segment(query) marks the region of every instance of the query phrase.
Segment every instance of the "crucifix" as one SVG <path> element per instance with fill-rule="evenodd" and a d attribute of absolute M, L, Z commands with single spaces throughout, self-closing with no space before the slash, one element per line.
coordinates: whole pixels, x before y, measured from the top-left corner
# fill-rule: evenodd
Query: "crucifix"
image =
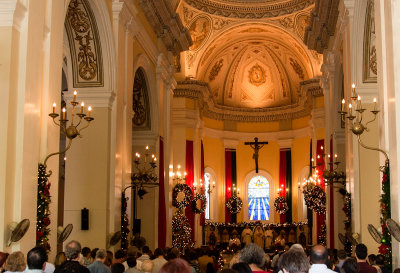
<path fill-rule="evenodd" d="M 258 173 L 258 159 L 259 155 L 258 153 L 261 148 L 266 144 L 268 144 L 268 142 L 259 142 L 257 137 L 255 137 L 254 140 L 254 142 L 246 142 L 243 144 L 248 145 L 254 150 L 253 158 L 255 161 L 256 169 L 256 173 Z"/>

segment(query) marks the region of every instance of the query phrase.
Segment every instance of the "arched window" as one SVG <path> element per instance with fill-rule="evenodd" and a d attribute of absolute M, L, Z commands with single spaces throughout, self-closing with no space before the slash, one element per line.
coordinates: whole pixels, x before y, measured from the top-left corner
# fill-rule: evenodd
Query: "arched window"
<path fill-rule="evenodd" d="M 209 173 L 205 173 L 204 176 L 204 185 L 206 200 L 206 206 L 205 215 L 205 219 L 209 220 L 210 218 L 210 193 L 208 189 L 209 189 L 212 184 L 212 179 L 210 174 Z"/>
<path fill-rule="evenodd" d="M 270 184 L 266 177 L 260 175 L 256 175 L 251 178 L 248 184 L 248 214 L 249 220 L 270 220 Z"/>

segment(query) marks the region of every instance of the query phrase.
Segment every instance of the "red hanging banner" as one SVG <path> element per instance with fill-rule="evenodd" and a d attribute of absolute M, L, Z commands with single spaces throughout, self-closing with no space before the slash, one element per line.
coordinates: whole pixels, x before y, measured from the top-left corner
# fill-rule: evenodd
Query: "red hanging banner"
<path fill-rule="evenodd" d="M 194 175 L 194 168 L 193 147 L 193 141 L 187 140 L 186 143 L 186 158 L 185 163 L 187 176 L 186 174 L 186 183 L 193 191 Z M 192 210 L 190 206 L 187 206 L 185 210 L 185 214 L 188 220 L 189 224 L 192 229 L 191 237 L 193 242 L 195 239 L 195 214 Z"/>
<path fill-rule="evenodd" d="M 158 223 L 158 247 L 161 248 L 165 248 L 166 246 L 166 235 L 167 231 L 166 214 L 165 193 L 165 189 L 164 168 L 164 145 L 163 140 L 164 139 L 160 138 L 159 164 L 159 200 Z"/>
<path fill-rule="evenodd" d="M 279 196 L 286 197 L 286 178 L 287 172 L 286 151 L 281 149 L 280 154 L 279 173 Z M 286 221 L 286 215 L 284 214 L 280 214 L 280 223 L 285 223 Z"/>
<path fill-rule="evenodd" d="M 231 155 L 231 151 L 227 150 L 225 150 L 225 204 L 226 204 L 230 197 L 231 197 L 232 183 L 232 172 Z M 225 206 L 225 222 L 229 224 L 232 220 L 232 216 L 227 207 Z"/>

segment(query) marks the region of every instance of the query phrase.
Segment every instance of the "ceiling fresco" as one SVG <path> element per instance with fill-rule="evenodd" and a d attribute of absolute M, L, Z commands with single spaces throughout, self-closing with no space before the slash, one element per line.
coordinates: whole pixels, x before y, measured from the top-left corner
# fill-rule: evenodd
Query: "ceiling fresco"
<path fill-rule="evenodd" d="M 189 50 L 181 54 L 181 72 L 186 78 L 207 84 L 211 99 L 216 106 L 229 107 L 230 111 L 236 109 L 261 109 L 286 107 L 297 104 L 304 94 L 301 90 L 303 82 L 317 78 L 321 75 L 322 56 L 315 52 L 307 49 L 303 42 L 305 30 L 310 20 L 310 14 L 314 6 L 314 1 L 308 0 L 231 0 L 183 0 L 178 7 L 177 11 L 189 32 L 193 42 Z"/>

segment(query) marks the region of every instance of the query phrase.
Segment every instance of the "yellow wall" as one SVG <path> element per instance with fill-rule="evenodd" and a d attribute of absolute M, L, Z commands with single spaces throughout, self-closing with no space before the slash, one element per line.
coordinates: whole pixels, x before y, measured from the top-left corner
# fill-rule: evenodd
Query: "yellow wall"
<path fill-rule="evenodd" d="M 292 218 L 294 222 L 300 221 L 302 219 L 298 219 L 298 196 L 299 192 L 297 183 L 301 171 L 304 167 L 309 165 L 309 156 L 310 137 L 306 137 L 293 140 L 292 149 Z"/>
<path fill-rule="evenodd" d="M 280 130 L 279 122 L 275 122 L 255 123 L 250 123 L 238 122 L 237 125 L 237 131 L 240 132 L 275 132 Z"/>

